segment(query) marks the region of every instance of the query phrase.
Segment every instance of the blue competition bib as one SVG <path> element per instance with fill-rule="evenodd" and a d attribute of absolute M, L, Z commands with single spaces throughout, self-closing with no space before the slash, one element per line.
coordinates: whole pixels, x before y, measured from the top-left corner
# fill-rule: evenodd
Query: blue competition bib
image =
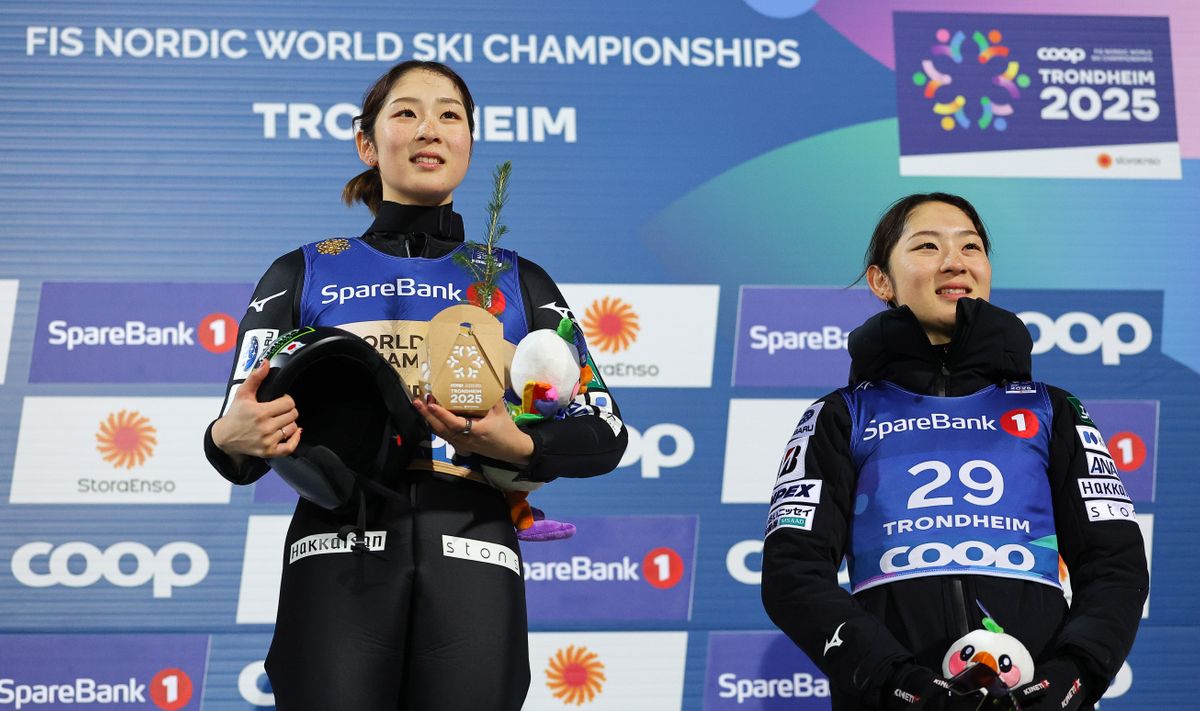
<path fill-rule="evenodd" d="M 445 308 L 464 302 L 472 285 L 469 273 L 453 260 L 455 255 L 474 249 L 464 244 L 439 259 L 399 257 L 377 251 L 359 239 L 335 239 L 305 245 L 306 275 L 299 322 L 303 325 L 334 326 L 353 332 L 371 344 L 394 367 L 415 395 L 419 377 L 418 353 L 427 332 L 429 320 Z M 507 250 L 496 250 L 496 257 L 509 267 L 501 273 L 496 283 L 500 294 L 493 297 L 493 304 L 504 303 L 497 317 L 503 326 L 505 340 L 514 346 L 528 333 L 523 296 L 520 287 L 517 254 Z M 479 470 L 474 458 L 454 458 L 441 438 L 432 438 L 427 456 L 418 455 L 409 467 L 462 474 L 466 469 Z"/>
<path fill-rule="evenodd" d="M 1014 383 L 1007 386 L 991 386 L 969 396 L 949 398 L 919 395 L 882 381 L 842 390 L 852 418 L 851 454 L 859 472 L 848 562 L 853 592 L 896 580 L 933 575 L 976 574 L 1025 579 L 1059 587 L 1057 545 L 1047 470 L 1052 410 L 1045 386 L 1040 383 Z"/>

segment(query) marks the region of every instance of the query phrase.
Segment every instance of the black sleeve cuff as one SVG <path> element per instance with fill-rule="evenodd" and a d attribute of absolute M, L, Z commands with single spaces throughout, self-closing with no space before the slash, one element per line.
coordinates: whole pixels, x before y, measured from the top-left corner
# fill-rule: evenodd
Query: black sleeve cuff
<path fill-rule="evenodd" d="M 216 419 L 207 426 L 204 435 L 204 452 L 209 463 L 225 478 L 234 484 L 241 485 L 253 483 L 263 476 L 270 468 L 266 461 L 252 457 L 247 457 L 240 468 L 234 463 L 233 459 L 216 445 L 212 436 L 212 429 Z"/>

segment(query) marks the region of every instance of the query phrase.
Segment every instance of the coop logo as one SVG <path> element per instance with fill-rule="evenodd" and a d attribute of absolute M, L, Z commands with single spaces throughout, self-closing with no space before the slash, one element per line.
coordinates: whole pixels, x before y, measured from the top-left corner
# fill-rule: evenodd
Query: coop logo
<path fill-rule="evenodd" d="M 1002 569 L 1022 571 L 1032 570 L 1036 562 L 1033 553 L 1019 544 L 1006 544 L 996 548 L 979 541 L 965 541 L 954 546 L 938 542 L 924 543 L 913 547 L 901 546 L 892 548 L 885 552 L 880 560 L 880 569 L 884 574 L 896 573 L 926 568 L 937 568 L 950 565 L 974 567 L 994 567 Z"/>
<path fill-rule="evenodd" d="M 320 303 L 324 305 L 336 302 L 341 305 L 354 300 L 385 297 L 407 297 L 414 296 L 440 299 L 450 301 L 463 301 L 462 289 L 456 288 L 453 282 L 436 285 L 427 284 L 408 277 L 399 277 L 393 282 L 374 283 L 345 286 L 329 284 L 322 287 L 320 291 L 323 298 Z"/>
<path fill-rule="evenodd" d="M 580 706 L 593 701 L 601 695 L 606 681 L 605 666 L 599 655 L 584 646 L 569 645 L 565 648 L 559 648 L 550 659 L 545 669 L 545 683 L 554 698 L 559 699 L 563 704 Z"/>
<path fill-rule="evenodd" d="M 1038 60 L 1052 62 L 1068 62 L 1072 64 L 1076 64 L 1085 60 L 1087 55 L 1084 49 L 1077 47 L 1039 47 L 1035 53 Z"/>
<path fill-rule="evenodd" d="M 118 412 L 111 413 L 100 424 L 95 437 L 97 444 L 96 448 L 102 459 L 117 469 L 130 469 L 143 465 L 152 454 L 157 443 L 156 430 L 149 419 L 136 411 L 128 411 L 123 409 Z"/>
<path fill-rule="evenodd" d="M 11 569 L 16 580 L 27 587 L 44 588 L 60 585 L 70 588 L 89 587 L 102 579 L 119 587 L 138 587 L 151 583 L 153 598 L 171 598 L 175 588 L 195 586 L 206 577 L 211 565 L 206 551 L 195 543 L 180 541 L 169 542 L 156 551 L 137 541 L 119 541 L 102 550 L 93 544 L 82 541 L 71 541 L 56 546 L 46 540 L 23 544 L 12 554 Z M 84 567 L 72 566 L 72 559 L 81 560 Z M 122 561 L 133 561 L 132 569 Z"/>
<path fill-rule="evenodd" d="M 920 68 L 912 76 L 912 81 L 930 103 L 931 111 L 944 131 L 964 130 L 1005 131 L 1015 111 L 1013 104 L 1021 97 L 1021 90 L 1029 87 L 1031 83 L 1029 76 L 1020 72 L 1020 63 L 1010 56 L 1010 49 L 1001 43 L 1004 38 L 999 30 L 979 31 L 952 30 L 942 27 L 934 32 L 935 43 L 920 63 Z M 1007 93 L 1007 101 L 993 97 L 993 88 L 998 86 Z M 985 73 L 980 75 L 979 64 L 985 68 Z M 967 57 L 966 52 L 973 52 L 975 56 Z"/>
<path fill-rule="evenodd" d="M 1092 314 L 1080 311 L 1067 312 L 1055 319 L 1043 313 L 1032 311 L 1024 311 L 1017 314 L 1030 330 L 1034 338 L 1032 353 L 1036 355 L 1046 353 L 1056 348 L 1070 355 L 1082 356 L 1100 352 L 1102 365 L 1119 365 L 1122 357 L 1140 354 L 1146 351 L 1153 341 L 1152 327 L 1147 319 L 1136 313 L 1124 311 L 1111 314 L 1102 321 Z"/>
<path fill-rule="evenodd" d="M 275 705 L 275 698 L 266 673 L 264 660 L 257 660 L 245 666 L 239 674 L 238 679 L 238 691 L 245 702 L 257 707 L 271 707 Z"/>
<path fill-rule="evenodd" d="M 647 428 L 644 433 L 625 423 L 628 434 L 628 446 L 617 467 L 625 467 L 640 463 L 640 470 L 642 479 L 659 479 L 663 469 L 673 469 L 688 464 L 695 452 L 695 441 L 691 433 L 681 425 L 670 423 L 661 423 Z"/>
<path fill-rule="evenodd" d="M 592 302 L 586 309 L 582 325 L 589 345 L 604 353 L 618 353 L 626 350 L 636 341 L 641 328 L 638 314 L 630 305 L 619 298 L 605 296 Z"/>

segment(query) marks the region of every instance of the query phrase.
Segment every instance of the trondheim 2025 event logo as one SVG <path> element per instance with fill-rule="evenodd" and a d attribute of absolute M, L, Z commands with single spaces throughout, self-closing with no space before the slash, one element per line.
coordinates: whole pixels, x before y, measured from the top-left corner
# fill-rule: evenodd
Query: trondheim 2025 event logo
<path fill-rule="evenodd" d="M 932 102 L 931 109 L 945 131 L 977 129 L 982 130 L 1005 131 L 1016 112 L 1013 104 L 1021 98 L 1021 90 L 1030 87 L 1030 77 L 1020 72 L 1020 63 L 1010 56 L 1010 49 L 1002 44 L 1003 34 L 995 28 L 985 32 L 976 29 L 969 36 L 965 31 L 940 28 L 935 31 L 936 43 L 929 48 L 929 56 L 921 60 L 921 70 L 913 73 L 913 84 L 922 89 L 924 97 Z"/>

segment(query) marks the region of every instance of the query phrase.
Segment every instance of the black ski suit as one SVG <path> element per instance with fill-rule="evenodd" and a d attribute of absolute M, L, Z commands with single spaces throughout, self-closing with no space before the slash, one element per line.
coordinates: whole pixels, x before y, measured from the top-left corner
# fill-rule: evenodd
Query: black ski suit
<path fill-rule="evenodd" d="M 395 496 L 367 495 L 365 540 L 372 550 L 363 554 L 348 554 L 332 540 L 343 526 L 357 524 L 357 511 L 336 514 L 300 498 L 287 535 L 275 633 L 266 664 L 278 708 L 358 711 L 520 709 L 530 682 L 525 599 L 518 545 L 506 501 L 498 490 L 427 464 L 395 475 L 388 483 Z M 546 482 L 558 476 L 587 477 L 615 469 L 627 443 L 627 434 L 607 394 L 595 408 L 597 389 L 576 399 L 587 407 L 576 416 L 527 428 L 535 449 L 524 479 Z M 431 261 L 445 256 L 463 244 L 462 220 L 450 207 L 424 208 L 385 202 L 361 242 L 403 268 L 396 258 Z M 311 273 L 304 252 L 297 250 L 281 256 L 262 277 L 239 328 L 238 354 L 249 331 L 282 333 L 302 324 L 304 310 L 322 285 L 305 283 Z M 557 287 L 538 265 L 519 259 L 519 294 L 507 293 L 508 307 L 522 309 L 528 329 L 555 328 L 569 309 Z M 211 425 L 205 435 L 205 453 L 222 476 L 237 484 L 252 484 L 268 470 L 267 462 L 249 457 L 240 468 L 212 442 Z M 235 363 L 229 389 L 243 381 L 245 364 Z M 344 241 L 333 241 L 332 252 L 345 248 Z"/>
<path fill-rule="evenodd" d="M 764 544 L 762 598 L 770 618 L 830 677 L 834 711 L 882 708 L 896 689 L 896 681 L 918 664 L 940 675 L 942 659 L 952 641 L 981 626 L 982 614 L 974 602 L 984 600 L 990 614 L 1027 647 L 1039 668 L 1045 661 L 1066 657 L 1082 670 L 1086 708 L 1100 698 L 1132 647 L 1149 583 L 1141 531 L 1133 520 L 1094 520 L 1076 482 L 1092 476 L 1076 429 L 1081 417 L 1063 390 L 1048 387 L 1052 416 L 1047 472 L 1059 553 L 1069 572 L 1074 596 L 1069 609 L 1061 591 L 1047 584 L 981 574 L 931 576 L 897 580 L 849 594 L 836 584 L 838 565 L 850 549 L 858 476 L 851 455 L 851 415 L 841 390 L 824 397 L 803 457 L 805 479 L 823 482 L 810 531 L 795 527 L 770 530 Z M 893 308 L 874 316 L 850 335 L 851 388 L 861 383 L 887 381 L 913 393 L 959 398 L 996 384 L 1030 380 L 1032 343 L 1026 327 L 1015 315 L 977 299 L 961 299 L 951 346 L 933 346 L 908 307 Z"/>

